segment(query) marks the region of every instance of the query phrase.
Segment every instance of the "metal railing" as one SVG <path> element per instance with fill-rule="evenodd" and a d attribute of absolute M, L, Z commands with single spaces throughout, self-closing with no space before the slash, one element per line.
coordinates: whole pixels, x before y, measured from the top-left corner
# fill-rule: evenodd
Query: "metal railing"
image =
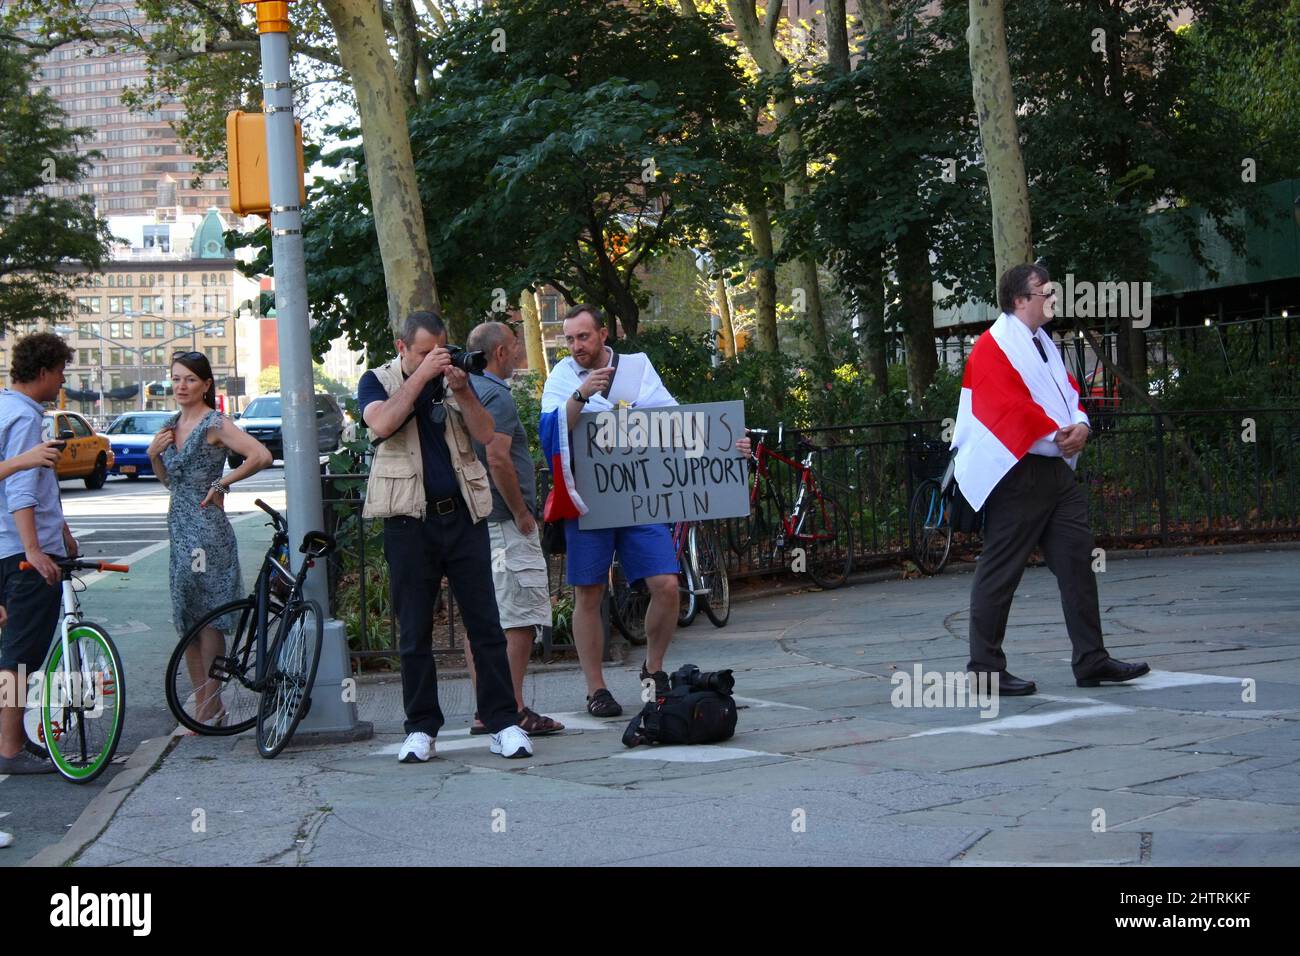
<path fill-rule="evenodd" d="M 1095 417 L 1093 436 L 1079 463 L 1078 476 L 1088 491 L 1091 528 L 1099 546 L 1212 543 L 1235 537 L 1300 536 L 1300 407 L 1109 414 Z M 941 440 L 946 423 L 936 420 L 890 422 L 785 431 L 781 451 L 787 458 L 802 459 L 799 438 L 814 444 L 812 466 L 826 493 L 834 495 L 852 524 L 856 567 L 897 561 L 908 554 L 908 508 L 917 479 L 906 453 L 910 437 Z M 397 641 L 382 553 L 382 522 L 361 519 L 365 475 L 327 475 L 322 477 L 328 528 L 341 545 L 329 564 L 333 615 L 346 621 L 353 657 L 396 656 Z M 724 521 L 724 540 L 749 542 L 742 550 L 726 552 L 733 579 L 787 572 L 771 533 L 756 536 L 751 518 Z M 462 653 L 453 599 L 446 585 L 442 590 L 447 621 L 435 631 L 435 654 Z M 779 483 L 787 508 L 797 497 L 798 471 L 772 462 L 769 479 Z M 552 573 L 552 598 L 561 601 L 568 592 L 560 574 Z M 538 498 L 543 501 L 549 486 L 549 472 L 538 471 Z"/>

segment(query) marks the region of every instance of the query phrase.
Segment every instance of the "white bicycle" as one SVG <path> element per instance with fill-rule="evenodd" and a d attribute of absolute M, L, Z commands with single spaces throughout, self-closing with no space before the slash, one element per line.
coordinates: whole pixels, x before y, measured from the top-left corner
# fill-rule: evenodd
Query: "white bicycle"
<path fill-rule="evenodd" d="M 120 740 L 125 711 L 125 690 L 120 655 L 104 627 L 83 619 L 78 596 L 85 588 L 73 574 L 77 571 L 127 572 L 128 566 L 74 558 L 55 559 L 62 575 L 62 613 L 40 672 L 29 677 L 24 725 L 28 749 L 40 756 L 48 756 L 65 779 L 84 784 L 97 778 L 110 764 Z M 19 564 L 20 571 L 32 569 L 26 561 Z"/>

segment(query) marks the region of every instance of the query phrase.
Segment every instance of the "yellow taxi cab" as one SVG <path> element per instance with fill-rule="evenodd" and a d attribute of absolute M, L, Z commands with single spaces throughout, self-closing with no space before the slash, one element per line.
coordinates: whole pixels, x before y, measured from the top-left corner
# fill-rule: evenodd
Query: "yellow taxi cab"
<path fill-rule="evenodd" d="M 58 409 L 46 410 L 43 425 L 43 439 L 50 440 L 55 438 L 62 432 L 72 432 L 56 466 L 56 474 L 59 481 L 83 477 L 88 489 L 95 490 L 103 487 L 108 473 L 114 463 L 114 457 L 108 437 L 95 433 L 85 418 L 74 412 Z"/>

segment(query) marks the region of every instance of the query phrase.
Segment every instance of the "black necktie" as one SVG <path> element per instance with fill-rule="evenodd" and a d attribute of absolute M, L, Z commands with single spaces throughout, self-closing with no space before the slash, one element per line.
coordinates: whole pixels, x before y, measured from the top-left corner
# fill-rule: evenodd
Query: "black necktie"
<path fill-rule="evenodd" d="M 1048 357 L 1040 340 L 1034 335 L 1033 341 L 1044 363 L 1048 363 Z"/>

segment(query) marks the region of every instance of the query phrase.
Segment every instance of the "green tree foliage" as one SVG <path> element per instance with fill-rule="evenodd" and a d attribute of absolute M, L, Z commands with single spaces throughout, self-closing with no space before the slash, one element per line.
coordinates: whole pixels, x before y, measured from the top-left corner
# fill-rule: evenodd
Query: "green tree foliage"
<path fill-rule="evenodd" d="M 1195 72 L 1191 95 L 1208 99 L 1224 109 L 1238 113 L 1249 130 L 1249 139 L 1233 144 L 1238 164 L 1247 157 L 1257 160 L 1256 181 L 1266 183 L 1300 175 L 1300 156 L 1294 146 L 1300 139 L 1300 0 L 1224 0 L 1206 7 L 1195 22 L 1184 28 Z"/>
<path fill-rule="evenodd" d="M 441 66 L 430 97 L 412 112 L 411 132 L 433 263 L 453 338 L 491 312 L 503 310 L 523 288 L 549 282 L 572 299 L 594 301 L 635 333 L 645 299 L 636 271 L 674 247 L 700 245 L 735 250 L 743 239 L 729 207 L 738 197 L 731 186 L 743 146 L 713 120 L 743 118 L 737 94 L 742 82 L 732 53 L 717 40 L 714 22 L 686 20 L 665 7 L 562 3 L 557 0 L 525 0 L 468 14 L 434 41 L 430 57 Z M 323 326 L 356 327 L 372 342 L 378 332 L 372 228 L 367 224 L 363 162 L 356 182 L 334 184 L 321 190 L 308 223 L 308 250 L 326 255 L 325 281 L 312 285 L 313 314 Z"/>
<path fill-rule="evenodd" d="M 52 196 L 43 191 L 43 187 L 76 185 L 88 171 L 92 155 L 77 151 L 88 130 L 63 126 L 65 115 L 50 94 L 31 91 L 35 71 L 30 60 L 11 46 L 0 44 L 0 328 L 43 318 L 53 320 L 70 310 L 69 292 L 76 276 L 66 267 L 78 264 L 93 271 L 99 269 L 113 242 L 106 223 L 98 216 L 91 196 Z"/>

